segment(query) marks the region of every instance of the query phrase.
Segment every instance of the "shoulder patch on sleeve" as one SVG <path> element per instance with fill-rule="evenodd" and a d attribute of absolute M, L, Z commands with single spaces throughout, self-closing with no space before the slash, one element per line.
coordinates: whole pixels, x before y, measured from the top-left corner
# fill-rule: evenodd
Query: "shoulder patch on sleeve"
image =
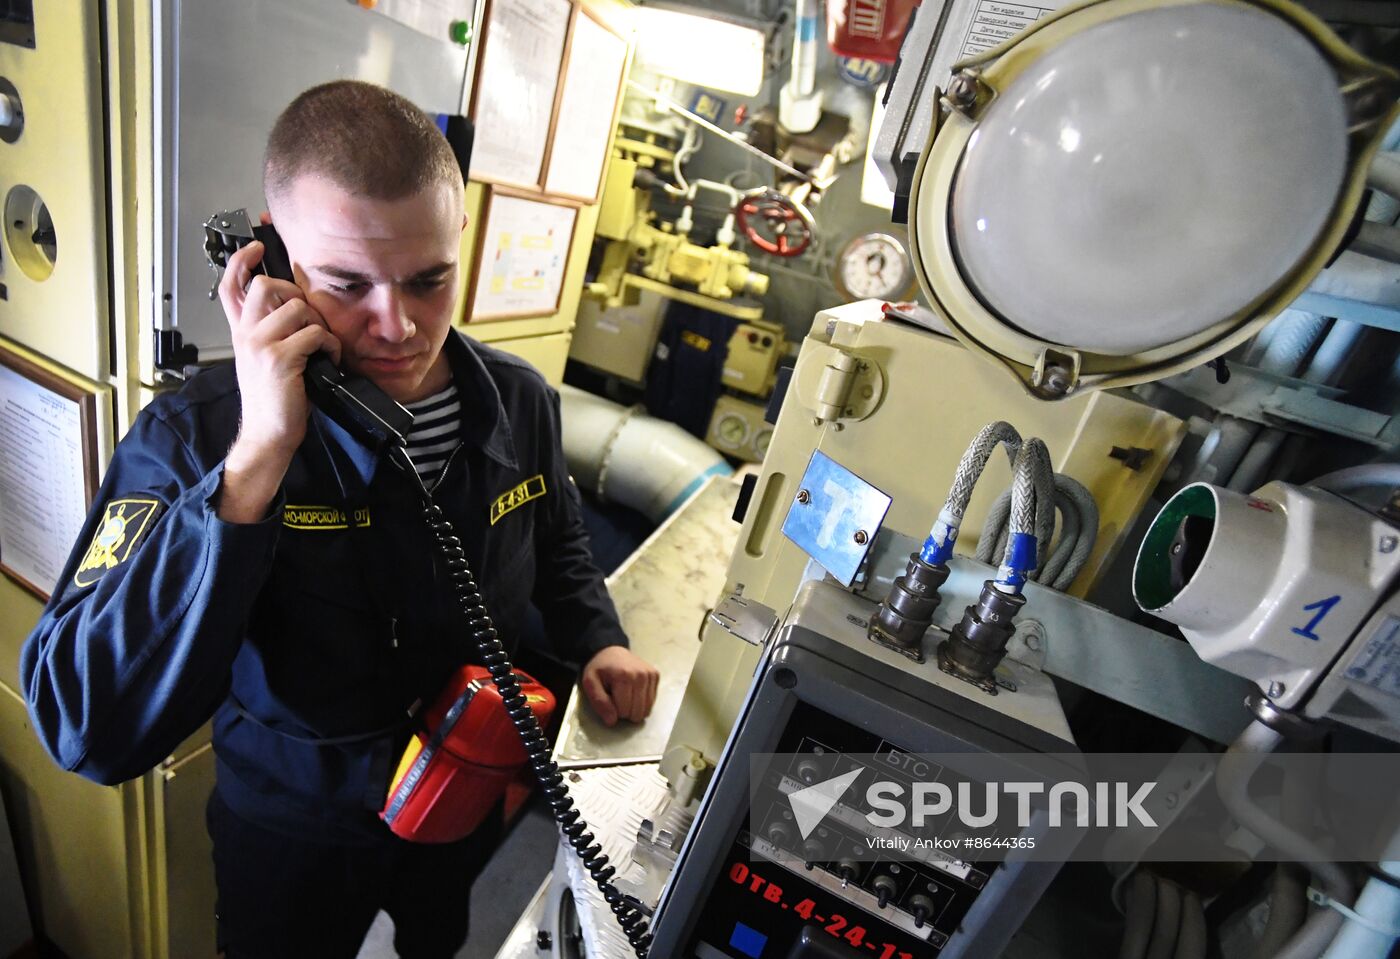
<path fill-rule="evenodd" d="M 136 548 L 164 510 L 164 504 L 152 497 L 124 497 L 111 500 L 106 505 L 103 518 L 73 578 L 74 585 L 83 588 L 96 584 L 108 571 L 125 563 L 134 553 Z"/>
<path fill-rule="evenodd" d="M 547 491 L 542 473 L 537 474 L 498 496 L 492 504 L 490 511 L 490 525 L 494 526 L 505 515 L 528 502 L 545 495 Z"/>

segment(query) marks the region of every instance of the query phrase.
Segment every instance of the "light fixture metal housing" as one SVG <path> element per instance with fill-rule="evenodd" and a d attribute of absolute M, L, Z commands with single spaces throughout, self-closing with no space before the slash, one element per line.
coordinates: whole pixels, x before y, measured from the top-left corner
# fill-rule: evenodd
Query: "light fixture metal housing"
<path fill-rule="evenodd" d="M 1095 0 L 1065 8 L 996 48 L 959 63 L 940 103 L 940 118 L 918 163 L 909 203 L 911 260 L 924 295 L 966 345 L 1008 369 L 1029 393 L 1051 400 L 1088 389 L 1125 386 L 1160 378 L 1206 362 L 1247 339 L 1301 294 L 1342 245 L 1365 191 L 1365 174 L 1386 130 L 1400 117 L 1400 75 L 1357 54 L 1311 14 L 1283 0 Z M 1299 186 L 1282 200 L 1298 215 L 1267 223 L 1246 217 L 1223 261 L 1241 264 L 1239 277 L 1216 269 L 1209 290 L 1181 289 L 1186 308 L 1171 299 L 1170 263 L 1143 261 L 1136 275 L 1114 263 L 1114 237 L 1096 239 L 1104 264 L 1080 258 L 1064 271 L 1066 284 L 1091 295 L 1096 273 L 1117 289 L 1120 298 L 1085 296 L 1084 316 L 1075 317 L 1075 292 L 1056 289 L 1053 264 L 1037 263 L 1040 296 L 1007 288 L 1008 272 L 996 260 L 1030 264 L 1044 251 L 1067 256 L 1095 244 L 1066 242 L 1063 249 L 1003 233 L 999 245 L 980 244 L 967 232 L 976 228 L 963 188 L 995 193 L 977 169 L 994 145 L 978 136 L 990 130 L 1044 170 L 1048 204 L 1024 221 L 1043 229 L 1058 216 L 1073 218 L 1089 203 L 1108 208 L 1116 198 L 1072 193 L 1074 170 L 1055 181 L 1053 153 L 1073 154 L 1083 136 L 1110 142 L 1092 127 L 1094 107 L 1123 90 L 1083 67 L 1096 48 L 1106 62 L 1138 31 L 1175 31 L 1156 48 L 1184 52 L 1184 58 L 1139 76 L 1144 126 L 1163 116 L 1189 120 L 1232 98 L 1249 119 L 1250 98 L 1270 95 L 1239 82 L 1248 52 L 1186 37 L 1192 31 L 1206 40 L 1218 23 L 1242 36 L 1267 35 L 1275 48 L 1302 75 L 1297 89 L 1274 102 L 1274 114 L 1287 129 L 1290 97 L 1307 97 L 1314 143 L 1312 166 L 1294 164 L 1276 181 Z M 1058 142 L 1045 142 L 1058 114 L 1048 114 L 1017 128 L 1016 110 L 1077 70 L 1098 96 L 1043 97 L 1052 108 L 1065 110 Z M 1261 202 L 1272 194 L 1243 178 L 1252 157 L 1242 155 L 1244 137 L 1220 163 Z M 1200 254 L 1210 237 L 1199 232 L 1179 242 L 1199 244 L 1175 265 L 1183 287 L 1210 258 Z M 1166 225 L 1220 224 L 1223 218 L 1207 208 L 1196 222 L 1159 209 Z M 1177 182 L 1173 195 L 1211 204 L 1209 187 Z M 1141 232 L 1145 224 L 1128 216 L 1146 192 L 1123 197 L 1124 230 Z M 1217 111 L 1211 140 L 1231 141 L 1230 112 Z M 1296 149 L 1297 141 L 1269 142 L 1266 128 L 1253 142 L 1264 151 Z M 1110 328 L 1106 321 L 1115 303 L 1124 304 L 1122 328 Z M 1149 141 L 1153 131 L 1140 129 L 1115 142 Z M 1255 63 L 1268 66 L 1270 53 L 1255 51 Z M 1118 105 L 1118 119 L 1135 117 Z M 1002 156 L 1000 170 L 1015 170 Z M 1122 177 L 1104 189 L 1123 188 Z M 1144 192 L 1164 186 L 1144 182 Z M 1081 176 L 1079 186 L 1098 182 Z"/>

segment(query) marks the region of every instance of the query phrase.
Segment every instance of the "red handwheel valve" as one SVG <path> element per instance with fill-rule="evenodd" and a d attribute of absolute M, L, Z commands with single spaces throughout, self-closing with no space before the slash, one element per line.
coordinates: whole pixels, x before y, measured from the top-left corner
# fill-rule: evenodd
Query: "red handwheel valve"
<path fill-rule="evenodd" d="M 808 217 L 793 200 L 775 190 L 744 198 L 735 208 L 736 223 L 745 238 L 757 248 L 771 254 L 784 257 L 800 256 L 809 246 L 813 237 L 812 225 Z"/>

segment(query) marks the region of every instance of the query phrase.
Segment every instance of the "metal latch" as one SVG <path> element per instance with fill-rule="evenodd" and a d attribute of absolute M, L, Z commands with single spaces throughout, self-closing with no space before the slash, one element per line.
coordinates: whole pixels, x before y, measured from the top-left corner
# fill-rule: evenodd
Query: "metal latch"
<path fill-rule="evenodd" d="M 776 629 L 778 617 L 774 610 L 753 600 L 746 599 L 736 592 L 726 598 L 709 613 L 709 622 L 751 645 L 763 646 Z"/>

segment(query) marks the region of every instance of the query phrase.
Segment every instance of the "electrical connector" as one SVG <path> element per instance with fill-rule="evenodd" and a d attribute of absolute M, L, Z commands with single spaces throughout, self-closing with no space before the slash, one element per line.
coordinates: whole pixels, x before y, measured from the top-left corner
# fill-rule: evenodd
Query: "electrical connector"
<path fill-rule="evenodd" d="M 951 573 L 947 564 L 928 564 L 917 554 L 911 554 L 904 574 L 895 580 L 889 595 L 871 620 L 869 635 L 875 641 L 898 648 L 913 651 L 920 660 L 919 644 L 932 622 L 933 615 L 941 602 L 940 589 Z"/>
<path fill-rule="evenodd" d="M 953 628 L 948 639 L 938 646 L 939 668 L 984 687 L 994 683 L 993 673 L 1005 654 L 1007 646 L 1014 632 L 1013 619 L 1027 601 L 1023 594 L 1003 592 L 989 579 L 984 584 L 976 606 L 967 606 L 962 620 Z"/>

